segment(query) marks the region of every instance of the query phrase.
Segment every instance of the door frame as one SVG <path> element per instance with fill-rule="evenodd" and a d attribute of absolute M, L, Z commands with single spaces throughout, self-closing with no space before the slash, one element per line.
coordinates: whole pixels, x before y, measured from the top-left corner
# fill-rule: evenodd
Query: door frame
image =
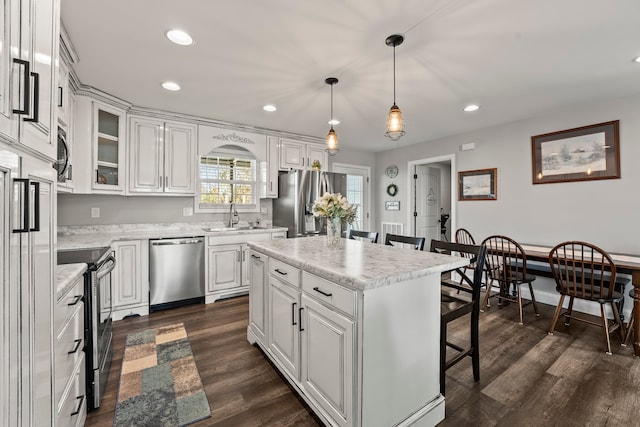
<path fill-rule="evenodd" d="M 446 155 L 408 161 L 407 164 L 407 191 L 406 195 L 405 206 L 411 207 L 412 193 L 413 170 L 414 166 L 423 165 L 427 165 L 435 163 L 450 162 L 450 178 L 451 186 L 450 190 L 451 204 L 451 208 L 449 221 L 452 238 L 456 229 L 456 211 L 457 205 L 456 200 L 457 184 L 457 169 L 455 161 L 455 154 Z M 409 207 L 407 210 L 407 235 L 414 235 L 413 212 Z M 425 247 L 431 243 L 428 241 Z"/>
<path fill-rule="evenodd" d="M 359 170 L 365 172 L 364 189 L 365 203 L 363 204 L 369 217 L 366 218 L 362 217 L 362 230 L 370 230 L 371 222 L 371 167 L 367 166 L 343 163 L 334 162 L 332 165 L 332 172 L 336 172 L 336 167 L 338 168 L 354 170 Z M 340 173 L 346 173 L 344 172 L 337 172 Z"/>

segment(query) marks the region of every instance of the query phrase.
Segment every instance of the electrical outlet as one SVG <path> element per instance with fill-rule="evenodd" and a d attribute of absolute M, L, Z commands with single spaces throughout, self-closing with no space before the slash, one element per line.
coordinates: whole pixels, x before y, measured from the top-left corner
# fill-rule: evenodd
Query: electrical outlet
<path fill-rule="evenodd" d="M 183 216 L 192 216 L 193 214 L 193 208 L 191 207 L 184 207 L 183 210 Z"/>
<path fill-rule="evenodd" d="M 99 218 L 100 216 L 100 208 L 94 207 L 95 208 L 91 208 L 91 217 L 94 218 Z"/>
<path fill-rule="evenodd" d="M 268 208 L 264 207 L 262 207 L 260 211 L 261 214 L 263 215 L 267 215 L 268 213 Z"/>

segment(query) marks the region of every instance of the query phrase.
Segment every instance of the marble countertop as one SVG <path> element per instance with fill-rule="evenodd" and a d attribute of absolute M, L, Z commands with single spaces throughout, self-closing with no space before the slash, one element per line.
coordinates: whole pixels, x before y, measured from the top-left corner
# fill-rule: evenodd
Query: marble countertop
<path fill-rule="evenodd" d="M 275 258 L 331 281 L 353 289 L 365 290 L 454 269 L 468 264 L 468 259 L 459 257 L 401 248 L 347 239 L 340 239 L 340 248 L 332 249 L 328 248 L 324 236 L 303 238 L 282 239 L 260 242 L 248 242 L 249 247 L 268 256 Z"/>
<path fill-rule="evenodd" d="M 59 300 L 72 286 L 78 278 L 82 276 L 87 269 L 87 264 L 83 263 L 79 263 L 75 264 L 57 265 L 56 267 L 56 300 Z"/>
<path fill-rule="evenodd" d="M 57 241 L 58 250 L 92 248 L 110 246 L 114 241 L 128 240 L 206 236 L 250 235 L 251 234 L 268 233 L 288 230 L 284 227 L 268 227 L 251 229 L 208 232 L 202 228 L 220 228 L 225 226 L 221 223 L 162 223 L 158 224 L 133 224 L 90 226 L 58 226 Z M 249 224 L 239 224 L 240 228 Z"/>

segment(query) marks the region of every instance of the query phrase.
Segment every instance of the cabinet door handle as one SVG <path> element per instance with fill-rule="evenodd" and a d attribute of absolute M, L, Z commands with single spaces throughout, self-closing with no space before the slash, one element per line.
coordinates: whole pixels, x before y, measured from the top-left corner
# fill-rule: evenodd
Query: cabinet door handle
<path fill-rule="evenodd" d="M 33 203 L 34 211 L 34 227 L 30 228 L 29 227 L 29 231 L 40 231 L 40 182 L 32 182 L 29 184 L 35 187 L 34 196 L 34 205 Z"/>
<path fill-rule="evenodd" d="M 24 105 L 24 109 L 13 109 L 13 113 L 19 114 L 29 115 L 30 99 L 30 83 L 29 79 L 30 73 L 30 65 L 29 61 L 21 60 L 23 59 L 13 58 L 13 62 L 23 67 L 23 83 Z"/>
<path fill-rule="evenodd" d="M 73 302 L 69 303 L 68 302 L 68 306 L 73 306 L 75 305 L 82 300 L 83 300 L 83 296 L 81 295 L 75 295 L 74 298 Z"/>
<path fill-rule="evenodd" d="M 284 272 L 276 268 L 277 269 L 273 270 L 281 275 L 286 276 L 287 274 L 287 272 Z"/>
<path fill-rule="evenodd" d="M 29 179 L 23 178 L 14 178 L 14 184 L 16 183 L 23 186 L 22 207 L 23 218 L 22 223 L 22 228 L 12 229 L 13 233 L 24 233 L 29 232 L 30 212 L 29 213 L 30 197 L 30 183 Z"/>
<path fill-rule="evenodd" d="M 76 410 L 70 414 L 72 417 L 78 415 L 83 404 L 85 397 L 85 395 L 81 395 L 83 396 L 79 396 L 75 399 L 80 400 L 80 401 Z"/>
<path fill-rule="evenodd" d="M 74 344 L 74 349 L 68 352 L 68 354 L 73 354 L 77 352 L 79 348 L 82 341 L 81 339 L 76 339 L 75 341 L 74 339 L 75 346 Z"/>
<path fill-rule="evenodd" d="M 31 72 L 30 75 L 34 78 L 33 89 L 34 94 L 33 95 L 33 111 L 32 118 L 24 118 L 23 120 L 26 122 L 39 122 L 39 73 Z"/>
<path fill-rule="evenodd" d="M 331 297 L 332 295 L 332 293 L 328 293 L 323 291 L 318 288 L 320 287 L 314 287 L 313 290 L 327 297 Z"/>
<path fill-rule="evenodd" d="M 245 262 L 245 253 L 246 252 L 242 251 L 242 261 Z"/>
<path fill-rule="evenodd" d="M 295 316 L 296 312 L 296 307 L 297 303 L 292 303 L 292 325 L 297 325 Z"/>
<path fill-rule="evenodd" d="M 63 88 L 62 86 L 58 86 L 58 97 L 59 99 L 58 104 L 57 106 L 61 108 L 63 107 Z"/>
<path fill-rule="evenodd" d="M 168 186 L 168 176 L 165 176 L 165 188 L 169 187 Z"/>
<path fill-rule="evenodd" d="M 255 259 L 260 259 L 260 256 L 258 256 L 254 254 L 252 254 L 251 257 Z"/>
<path fill-rule="evenodd" d="M 304 307 L 300 307 L 302 308 L 299 308 L 299 331 L 301 332 L 305 330 L 302 326 L 302 313 L 304 309 Z"/>

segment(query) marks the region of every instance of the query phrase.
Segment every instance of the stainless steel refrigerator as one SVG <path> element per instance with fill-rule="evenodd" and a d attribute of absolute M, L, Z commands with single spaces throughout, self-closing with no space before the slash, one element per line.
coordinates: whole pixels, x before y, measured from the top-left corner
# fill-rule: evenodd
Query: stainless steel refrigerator
<path fill-rule="evenodd" d="M 326 219 L 314 217 L 312 213 L 312 208 L 315 200 L 326 192 L 333 193 L 340 193 L 346 197 L 347 174 L 298 170 L 280 172 L 278 181 L 279 189 L 279 197 L 273 200 L 273 225 L 278 226 L 288 227 L 288 238 L 307 236 L 318 234 L 326 234 Z"/>

